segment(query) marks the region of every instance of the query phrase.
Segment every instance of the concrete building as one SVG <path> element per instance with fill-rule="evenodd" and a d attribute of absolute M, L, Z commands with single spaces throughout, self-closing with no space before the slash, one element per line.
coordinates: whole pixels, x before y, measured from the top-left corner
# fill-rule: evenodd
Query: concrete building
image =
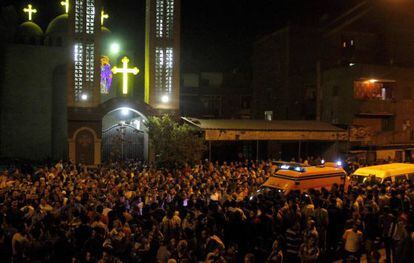
<path fill-rule="evenodd" d="M 189 116 L 203 118 L 227 118 L 231 119 L 238 118 L 251 118 L 252 114 L 251 109 L 251 95 L 249 75 L 245 73 L 233 73 L 211 72 L 203 72 L 199 73 L 184 73 L 182 76 L 182 82 L 180 96 L 180 107 L 182 116 Z"/>
<path fill-rule="evenodd" d="M 252 69 L 253 111 L 255 118 L 264 118 L 264 111 L 273 111 L 273 119 L 315 119 L 316 81 L 315 75 L 319 56 L 320 40 L 320 34 L 318 29 L 305 27 L 293 26 L 288 26 L 273 33 L 258 39 L 253 45 Z"/>
<path fill-rule="evenodd" d="M 275 119 L 315 119 L 329 122 L 349 130 L 348 151 L 361 154 L 362 158 L 371 161 L 382 159 L 411 160 L 413 138 L 411 129 L 414 104 L 412 100 L 414 67 L 414 31 L 410 25 L 414 8 L 414 3 L 409 1 L 395 5 L 381 1 L 364 1 L 338 16 L 312 28 L 289 26 L 261 38 L 254 42 L 252 87 L 255 117 L 263 117 L 263 111 L 272 111 Z"/>
<path fill-rule="evenodd" d="M 350 149 L 355 153 L 359 151 L 360 155 L 367 155 L 360 158 L 372 160 L 379 159 L 385 160 L 394 159 L 401 161 L 412 160 L 412 150 L 414 143 L 413 129 L 414 117 L 414 103 L 413 99 L 414 93 L 414 81 L 412 77 L 414 73 L 414 68 L 405 68 L 393 66 L 384 66 L 361 64 L 357 64 L 352 67 L 340 67 L 324 71 L 323 76 L 322 97 L 322 120 L 336 124 L 344 124 L 349 127 L 350 137 Z"/>

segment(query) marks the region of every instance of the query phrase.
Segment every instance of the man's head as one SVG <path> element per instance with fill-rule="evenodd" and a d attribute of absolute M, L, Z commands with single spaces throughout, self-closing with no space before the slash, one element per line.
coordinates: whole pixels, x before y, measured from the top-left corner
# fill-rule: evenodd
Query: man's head
<path fill-rule="evenodd" d="M 357 232 L 359 228 L 360 224 L 360 221 L 358 220 L 354 222 L 352 229 L 354 232 Z"/>

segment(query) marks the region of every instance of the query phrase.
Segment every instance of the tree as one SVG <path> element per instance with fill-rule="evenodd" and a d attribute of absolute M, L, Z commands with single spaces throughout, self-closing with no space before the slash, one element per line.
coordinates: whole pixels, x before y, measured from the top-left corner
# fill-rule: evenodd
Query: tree
<path fill-rule="evenodd" d="M 182 166 L 182 164 L 195 162 L 201 159 L 206 147 L 205 146 L 204 140 L 196 129 L 187 124 L 180 124 L 176 122 L 168 115 L 164 115 L 160 117 L 149 117 L 145 124 L 148 129 L 150 146 L 156 157 L 156 164 L 168 167 Z"/>

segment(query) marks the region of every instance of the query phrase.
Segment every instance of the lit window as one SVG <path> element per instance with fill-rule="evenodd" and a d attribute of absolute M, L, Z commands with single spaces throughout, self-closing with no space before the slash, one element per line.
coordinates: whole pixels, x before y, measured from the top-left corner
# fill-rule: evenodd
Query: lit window
<path fill-rule="evenodd" d="M 173 78 L 173 48 L 171 47 L 164 48 L 162 47 L 156 47 L 155 52 L 155 87 L 158 94 L 167 94 L 172 92 Z"/>
<path fill-rule="evenodd" d="M 172 89 L 173 70 L 173 50 L 171 47 L 167 47 L 169 48 L 166 48 L 166 66 L 165 64 L 166 72 L 165 76 L 166 82 L 165 90 L 167 93 L 171 93 Z"/>
<path fill-rule="evenodd" d="M 156 37 L 159 38 L 165 38 L 172 39 L 173 35 L 174 21 L 174 0 L 157 0 L 156 5 L 156 15 L 155 19 L 156 23 Z"/>
<path fill-rule="evenodd" d="M 76 0 L 75 3 L 75 32 L 78 33 L 83 33 L 84 27 L 84 11 L 85 13 L 84 6 L 84 0 Z"/>
<path fill-rule="evenodd" d="M 342 47 L 345 48 L 350 48 L 355 46 L 355 41 L 352 39 L 347 39 L 343 41 L 342 42 Z"/>
<path fill-rule="evenodd" d="M 157 0 L 156 5 L 156 35 L 158 38 L 162 38 L 164 35 L 164 27 L 163 23 L 164 19 L 164 0 Z"/>
<path fill-rule="evenodd" d="M 390 81 L 384 82 L 378 81 L 367 80 L 363 81 L 354 81 L 354 99 L 371 100 L 388 100 L 393 99 L 393 92 L 396 87 L 396 82 Z"/>
<path fill-rule="evenodd" d="M 174 14 L 174 0 L 165 0 L 167 1 L 167 5 L 166 10 L 167 11 L 166 18 L 166 37 L 170 39 L 172 39 L 173 35 Z"/>
<path fill-rule="evenodd" d="M 95 11 L 94 0 L 86 0 L 86 33 L 88 34 L 92 34 L 94 33 L 95 15 Z"/>
<path fill-rule="evenodd" d="M 84 50 L 83 45 L 82 43 L 78 43 L 74 45 L 74 89 L 75 101 L 79 101 L 81 99 L 81 95 L 83 90 L 83 74 L 84 70 L 83 65 L 83 54 Z"/>
<path fill-rule="evenodd" d="M 86 47 L 86 64 L 85 62 L 86 71 L 85 78 L 86 76 L 86 81 L 91 82 L 95 81 L 94 80 L 94 65 L 95 59 L 94 44 L 87 44 Z"/>

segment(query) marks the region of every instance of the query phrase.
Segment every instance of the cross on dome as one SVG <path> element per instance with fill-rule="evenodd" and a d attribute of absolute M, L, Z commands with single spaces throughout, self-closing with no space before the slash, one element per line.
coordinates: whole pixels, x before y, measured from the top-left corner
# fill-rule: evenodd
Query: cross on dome
<path fill-rule="evenodd" d="M 37 9 L 32 8 L 32 5 L 30 4 L 28 4 L 28 7 L 23 9 L 24 12 L 28 14 L 28 20 L 31 21 L 32 19 L 32 15 L 37 13 Z"/>
<path fill-rule="evenodd" d="M 65 1 L 61 1 L 60 4 L 65 7 L 65 13 L 68 14 L 69 12 L 69 0 L 63 0 Z"/>
<path fill-rule="evenodd" d="M 104 20 L 109 18 L 109 15 L 104 12 L 104 10 L 102 10 L 101 13 L 101 26 L 105 25 L 104 24 Z"/>

